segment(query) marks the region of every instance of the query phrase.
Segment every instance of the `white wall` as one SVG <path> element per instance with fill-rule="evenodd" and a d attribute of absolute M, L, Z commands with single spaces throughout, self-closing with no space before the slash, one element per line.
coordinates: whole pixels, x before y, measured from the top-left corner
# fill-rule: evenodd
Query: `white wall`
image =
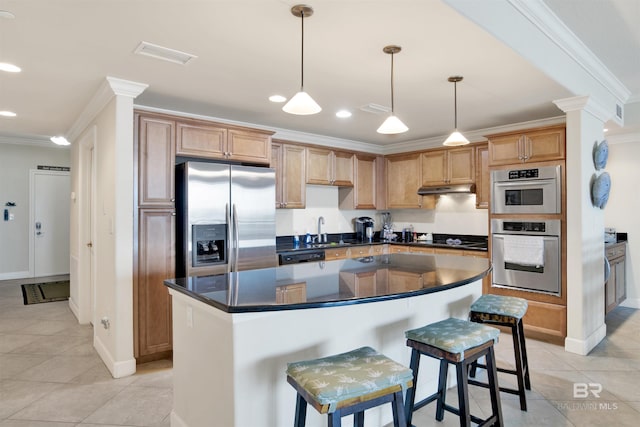
<path fill-rule="evenodd" d="M 638 161 L 640 157 L 640 136 L 635 141 L 609 144 L 609 159 L 605 169 L 611 176 L 612 185 L 609 200 L 604 211 L 606 227 L 613 227 L 620 232 L 628 232 L 628 237 L 626 266 L 627 298 L 623 305 L 635 308 L 640 308 L 640 281 L 635 271 L 640 262 L 640 223 L 636 216 L 640 210 L 640 192 L 637 187 L 640 180 L 640 169 Z"/>
<path fill-rule="evenodd" d="M 416 232 L 425 233 L 429 232 L 436 233 L 482 235 L 488 235 L 488 214 L 487 209 L 475 209 L 475 195 L 444 195 L 440 197 L 435 210 L 406 209 L 400 210 L 338 210 L 338 187 L 308 185 L 306 196 L 306 209 L 278 209 L 276 217 L 277 225 L 276 232 L 278 236 L 307 233 L 316 234 L 318 217 L 322 215 L 325 219 L 323 231 L 329 233 L 354 233 L 353 219 L 360 216 L 369 216 L 375 219 L 375 230 L 379 231 L 382 227 L 381 212 L 391 212 L 395 230 L 400 230 L 404 227 L 413 225 Z"/>
<path fill-rule="evenodd" d="M 32 145 L 6 144 L 0 143 L 0 209 L 4 212 L 6 202 L 14 202 L 17 206 L 9 208 L 15 219 L 11 221 L 4 221 L 3 216 L 0 216 L 0 280 L 29 277 L 29 217 L 30 209 L 29 182 L 30 170 L 37 169 L 38 165 L 60 166 L 69 167 L 71 163 L 71 156 L 69 148 L 56 146 L 48 147 Z"/>

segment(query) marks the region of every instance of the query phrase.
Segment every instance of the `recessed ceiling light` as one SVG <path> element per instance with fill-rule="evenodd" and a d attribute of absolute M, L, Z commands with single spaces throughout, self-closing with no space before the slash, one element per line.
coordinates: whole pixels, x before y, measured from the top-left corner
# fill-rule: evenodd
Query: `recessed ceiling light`
<path fill-rule="evenodd" d="M 270 102 L 279 103 L 285 102 L 287 98 L 281 95 L 273 95 L 269 97 Z"/>
<path fill-rule="evenodd" d="M 608 130 L 608 128 L 604 128 L 603 131 L 603 132 L 607 132 Z"/>
<path fill-rule="evenodd" d="M 12 13 L 8 11 L 4 10 L 0 10 L 0 18 L 12 19 L 16 16 Z"/>
<path fill-rule="evenodd" d="M 10 72 L 14 73 L 21 72 L 21 68 L 9 63 L 4 63 L 0 62 L 0 71 Z"/>
<path fill-rule="evenodd" d="M 135 48 L 134 53 L 151 57 L 183 65 L 185 65 L 193 59 L 198 57 L 195 55 L 180 51 L 153 44 L 148 42 L 143 41 Z"/>
<path fill-rule="evenodd" d="M 70 142 L 63 136 L 55 136 L 50 138 L 50 140 L 54 143 L 58 145 L 67 146 L 65 145 L 70 145 Z"/>
<path fill-rule="evenodd" d="M 336 117 L 341 118 L 348 118 L 352 116 L 352 114 L 350 111 L 346 110 L 338 110 L 340 111 L 336 112 Z"/>
<path fill-rule="evenodd" d="M 9 117 L 15 117 L 16 115 L 17 114 L 11 111 L 0 111 L 0 116 Z"/>

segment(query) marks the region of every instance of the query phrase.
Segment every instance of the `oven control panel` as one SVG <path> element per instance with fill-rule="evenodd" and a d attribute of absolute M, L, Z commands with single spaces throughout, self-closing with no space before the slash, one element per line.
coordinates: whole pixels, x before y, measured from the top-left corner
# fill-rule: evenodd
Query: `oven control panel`
<path fill-rule="evenodd" d="M 514 222 L 504 221 L 503 224 L 503 231 L 531 232 L 546 232 L 546 222 Z"/>

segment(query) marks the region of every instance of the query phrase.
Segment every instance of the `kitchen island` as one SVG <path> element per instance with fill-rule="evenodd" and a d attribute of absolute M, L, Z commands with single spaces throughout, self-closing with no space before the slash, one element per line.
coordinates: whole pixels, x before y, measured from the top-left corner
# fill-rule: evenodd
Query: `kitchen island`
<path fill-rule="evenodd" d="M 286 381 L 285 369 L 288 362 L 321 357 L 368 345 L 408 367 L 410 352 L 405 344 L 404 331 L 449 317 L 467 318 L 470 304 L 482 293 L 482 278 L 491 270 L 487 259 L 441 255 L 393 254 L 353 259 L 291 265 L 212 276 L 183 278 L 165 281 L 172 294 L 174 351 L 173 355 L 174 399 L 171 421 L 173 427 L 191 426 L 258 427 L 293 425 L 296 392 Z M 439 365 L 436 361 L 423 360 L 417 399 L 435 390 Z M 391 421 L 391 410 L 384 406 L 367 412 L 366 426 L 381 426 Z M 306 426 L 326 426 L 326 418 L 309 409 Z"/>

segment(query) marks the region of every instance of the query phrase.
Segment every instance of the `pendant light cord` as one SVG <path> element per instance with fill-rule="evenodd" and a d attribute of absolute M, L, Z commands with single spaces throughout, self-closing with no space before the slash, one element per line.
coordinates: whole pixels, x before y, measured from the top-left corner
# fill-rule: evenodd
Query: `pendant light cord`
<path fill-rule="evenodd" d="M 457 130 L 457 83 L 458 82 L 454 81 L 454 129 Z"/>
<path fill-rule="evenodd" d="M 391 56 L 391 110 L 392 116 L 394 113 L 394 54 L 392 51 Z"/>
<path fill-rule="evenodd" d="M 302 93 L 304 86 L 304 10 L 302 10 L 301 13 L 301 90 L 300 90 Z"/>

